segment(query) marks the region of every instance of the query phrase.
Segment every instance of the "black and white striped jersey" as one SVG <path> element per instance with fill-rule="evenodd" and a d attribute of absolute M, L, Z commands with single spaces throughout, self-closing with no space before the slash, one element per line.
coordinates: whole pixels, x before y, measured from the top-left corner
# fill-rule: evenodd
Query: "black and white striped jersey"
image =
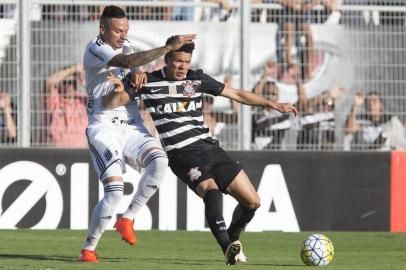
<path fill-rule="evenodd" d="M 224 84 L 219 82 L 205 73 L 201 70 L 189 70 L 184 80 L 178 81 L 167 81 L 164 69 L 162 69 L 151 73 L 147 73 L 148 83 L 144 85 L 140 93 L 146 107 L 150 113 L 155 125 L 164 148 L 168 152 L 176 149 L 180 149 L 193 143 L 207 138 L 211 138 L 208 127 L 203 123 L 202 102 L 203 93 L 210 94 L 216 96 L 220 94 L 224 88 Z"/>

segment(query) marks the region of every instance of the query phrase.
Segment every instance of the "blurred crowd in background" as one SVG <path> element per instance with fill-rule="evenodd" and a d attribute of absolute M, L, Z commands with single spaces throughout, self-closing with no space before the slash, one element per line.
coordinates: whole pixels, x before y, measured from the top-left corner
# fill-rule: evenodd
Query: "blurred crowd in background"
<path fill-rule="evenodd" d="M 339 8 L 344 5 L 351 5 L 405 7 L 402 1 L 356 0 L 251 0 L 251 23 L 275 24 L 277 29 L 275 37 L 276 51 L 272 57 L 264 59 L 262 67 L 256 71 L 255 81 L 248 90 L 277 102 L 286 87 L 293 89 L 297 98 L 295 104 L 299 111 L 299 115 L 294 117 L 263 108 L 251 108 L 252 116 L 251 150 L 381 150 L 406 149 L 405 117 L 388 109 L 386 98 L 392 99 L 397 97 L 382 95 L 382 91 L 370 87 L 349 89 L 339 83 L 310 96 L 306 90 L 306 84 L 313 80 L 323 60 L 324 54 L 315 47 L 311 25 L 318 24 L 362 24 L 366 27 L 381 27 L 387 25 L 397 25 L 405 29 L 406 15 L 405 11 L 389 10 L 382 11 L 367 8 L 354 11 L 350 9 L 344 11 Z M 86 110 L 86 89 L 82 63 L 74 63 L 51 71 L 43 82 L 41 98 L 41 125 L 46 126 L 37 138 L 40 144 L 49 147 L 86 148 L 87 144 L 84 132 L 87 125 Z M 153 2 L 171 2 L 169 1 L 145 1 L 145 5 L 122 6 L 127 12 L 129 20 L 150 21 L 232 22 L 239 19 L 238 0 L 200 0 L 214 5 L 198 7 L 185 5 L 173 6 L 147 4 Z M 233 149 L 233 134 L 238 131 L 240 107 L 230 100 L 219 97 L 204 96 L 204 119 L 211 132 L 226 148 Z M 98 21 L 104 6 L 68 5 L 37 5 L 32 11 L 37 20 L 76 21 Z M 16 96 L 11 89 L 2 89 L 0 93 L 0 137 L 2 146 L 15 146 L 17 141 L 17 115 Z M 336 104 L 341 101 L 350 102 L 350 110 L 345 113 L 343 136 L 338 141 L 336 117 L 339 113 Z M 14 17 L 16 10 L 13 4 L 2 4 L 0 8 L 0 18 L 6 20 Z M 225 74 L 217 79 L 238 89 L 234 74 Z M 164 64 L 161 59 L 143 69 L 149 71 L 161 68 Z M 146 124 L 151 133 L 155 133 L 153 124 L 148 114 L 143 112 Z M 196 0 L 183 0 L 175 2 L 185 2 L 196 3 Z"/>

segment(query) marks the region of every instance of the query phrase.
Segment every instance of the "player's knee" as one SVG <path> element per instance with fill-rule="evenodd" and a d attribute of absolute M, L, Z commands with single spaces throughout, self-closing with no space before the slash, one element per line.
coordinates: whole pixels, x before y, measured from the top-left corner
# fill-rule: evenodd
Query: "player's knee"
<path fill-rule="evenodd" d="M 255 197 L 248 202 L 247 208 L 251 210 L 255 210 L 259 208 L 260 206 L 260 198 L 257 193 Z"/>
<path fill-rule="evenodd" d="M 166 170 L 168 166 L 168 159 L 165 154 L 165 156 L 163 155 L 161 155 L 156 157 L 149 162 L 148 162 L 146 166 L 146 170 L 154 174 L 165 175 Z"/>
<path fill-rule="evenodd" d="M 145 174 L 148 175 L 148 186 L 153 185 L 157 189 L 159 188 L 165 176 L 168 165 L 168 160 L 166 156 L 159 156 L 150 161 L 146 166 L 145 170 Z"/>
<path fill-rule="evenodd" d="M 166 168 L 168 165 L 168 159 L 166 154 L 162 148 L 154 147 L 146 150 L 146 156 L 142 158 L 145 168 L 151 167 L 155 167 L 158 169 Z"/>
<path fill-rule="evenodd" d="M 157 158 L 153 161 L 154 163 L 156 168 L 161 170 L 164 171 L 167 169 L 168 165 L 168 158 L 165 156 L 161 156 Z"/>

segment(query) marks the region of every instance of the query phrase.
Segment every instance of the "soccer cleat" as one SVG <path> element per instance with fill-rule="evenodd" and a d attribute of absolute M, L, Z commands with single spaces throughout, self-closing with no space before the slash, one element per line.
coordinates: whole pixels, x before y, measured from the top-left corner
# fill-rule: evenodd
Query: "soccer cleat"
<path fill-rule="evenodd" d="M 121 236 L 121 239 L 125 241 L 131 245 L 135 245 L 137 242 L 137 240 L 135 236 L 134 229 L 133 230 L 134 223 L 132 220 L 125 218 L 119 218 L 116 222 L 114 226 L 114 227 L 118 233 L 119 232 Z"/>
<path fill-rule="evenodd" d="M 249 261 L 248 260 L 244 253 L 243 252 L 242 246 L 241 242 L 237 240 L 238 241 L 234 241 L 240 244 L 240 251 L 236 256 L 236 258 L 235 256 L 237 262 L 241 262 L 245 263 Z"/>
<path fill-rule="evenodd" d="M 241 243 L 238 241 L 234 241 L 228 246 L 225 253 L 226 265 L 232 265 L 236 264 L 237 260 L 237 255 L 240 253 L 241 249 Z"/>
<path fill-rule="evenodd" d="M 98 257 L 95 251 L 94 251 L 87 249 L 82 249 L 81 252 L 81 254 L 79 258 L 79 261 L 88 262 L 99 263 Z"/>

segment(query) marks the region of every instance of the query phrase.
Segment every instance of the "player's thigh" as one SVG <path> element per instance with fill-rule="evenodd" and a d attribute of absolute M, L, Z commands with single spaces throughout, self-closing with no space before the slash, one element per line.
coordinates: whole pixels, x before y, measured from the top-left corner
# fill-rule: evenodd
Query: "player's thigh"
<path fill-rule="evenodd" d="M 247 208 L 254 209 L 259 207 L 260 203 L 260 198 L 251 182 L 245 172 L 241 170 L 231 183 L 227 187 L 226 191 L 233 197 L 242 205 Z"/>
<path fill-rule="evenodd" d="M 219 188 L 220 191 L 227 194 L 227 187 L 231 184 L 242 169 L 242 167 L 240 163 L 232 159 L 228 155 L 221 147 L 216 147 L 218 148 L 213 149 L 208 152 L 209 157 L 209 166 L 210 172 Z"/>
<path fill-rule="evenodd" d="M 197 184 L 195 188 L 195 192 L 199 197 L 204 198 L 206 192 L 212 189 L 217 189 L 218 191 L 218 187 L 214 179 L 212 178 L 208 178 L 210 179 L 205 179 Z"/>
<path fill-rule="evenodd" d="M 146 131 L 132 130 L 128 132 L 127 141 L 124 150 L 124 155 L 127 163 L 132 167 L 136 169 L 140 167 L 145 168 L 149 162 L 157 158 L 167 158 L 166 154 L 163 149 L 160 142 L 155 138 L 149 135 L 150 134 Z"/>
<path fill-rule="evenodd" d="M 174 174 L 183 182 L 188 185 L 191 190 L 201 197 L 203 197 L 206 191 L 210 188 L 214 186 L 212 182 L 214 182 L 213 177 L 208 166 L 209 161 L 209 157 L 202 151 L 185 151 L 176 155 L 170 155 L 169 165 Z M 196 190 L 199 185 L 199 191 Z"/>
<path fill-rule="evenodd" d="M 97 126 L 93 127 L 88 127 L 86 131 L 87 138 L 93 164 L 95 170 L 100 180 L 115 176 L 121 177 L 123 173 L 123 166 L 124 162 L 122 157 L 123 139 L 118 130 L 114 129 L 107 128 L 102 126 Z"/>

